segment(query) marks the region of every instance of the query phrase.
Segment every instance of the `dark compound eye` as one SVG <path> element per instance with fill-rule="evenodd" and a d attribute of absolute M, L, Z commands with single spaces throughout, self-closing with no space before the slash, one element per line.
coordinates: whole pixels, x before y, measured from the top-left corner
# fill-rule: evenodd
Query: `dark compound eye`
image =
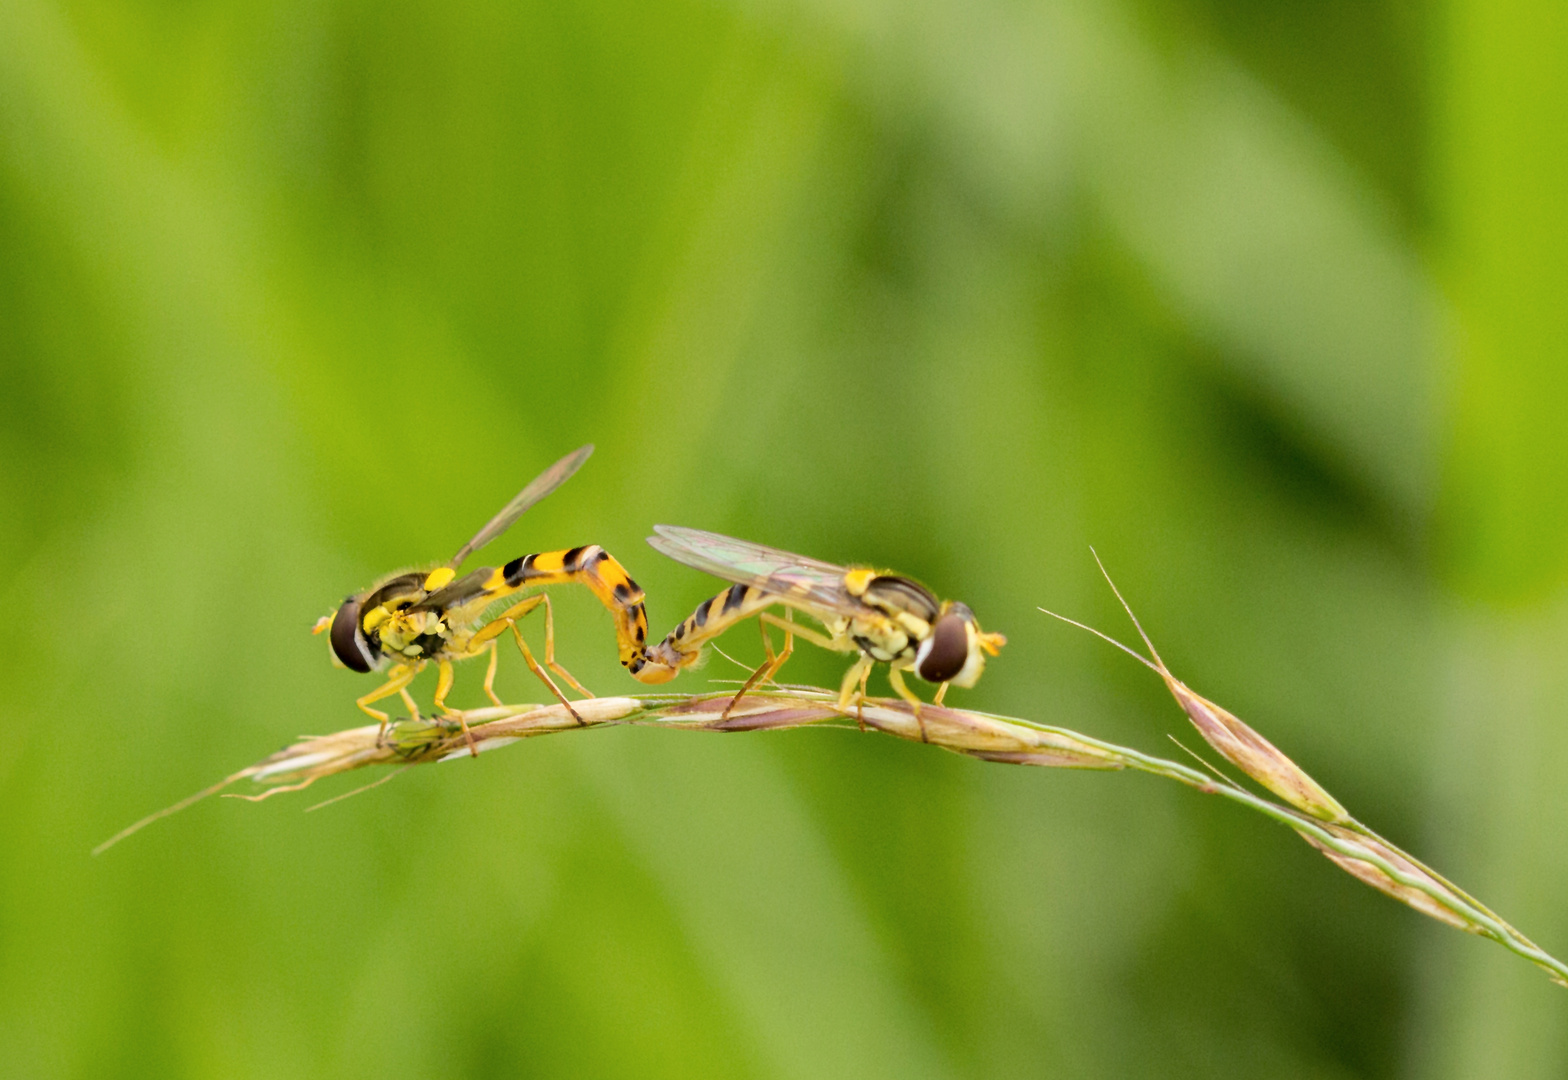
<path fill-rule="evenodd" d="M 968 658 L 968 637 L 965 620 L 962 615 L 950 611 L 937 618 L 933 626 L 932 636 L 919 652 L 915 672 L 924 680 L 934 683 L 947 682 L 962 671 Z"/>
<path fill-rule="evenodd" d="M 372 670 L 373 658 L 359 628 L 361 601 L 351 597 L 345 601 L 334 616 L 330 632 L 330 643 L 334 653 L 344 666 L 357 672 L 366 673 Z"/>

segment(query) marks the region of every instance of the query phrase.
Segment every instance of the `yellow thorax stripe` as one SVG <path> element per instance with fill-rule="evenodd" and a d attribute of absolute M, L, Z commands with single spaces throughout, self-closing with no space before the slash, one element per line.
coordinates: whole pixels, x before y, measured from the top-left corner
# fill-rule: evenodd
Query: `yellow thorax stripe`
<path fill-rule="evenodd" d="M 845 577 L 845 588 L 854 596 L 858 597 L 863 596 L 872 580 L 880 575 L 875 571 L 870 569 L 853 569 L 846 572 Z"/>

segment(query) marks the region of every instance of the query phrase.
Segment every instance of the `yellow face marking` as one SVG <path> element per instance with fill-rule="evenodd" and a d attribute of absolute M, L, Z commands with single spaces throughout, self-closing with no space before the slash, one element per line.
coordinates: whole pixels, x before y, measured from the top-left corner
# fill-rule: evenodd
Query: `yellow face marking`
<path fill-rule="evenodd" d="M 362 617 L 362 628 L 366 631 L 372 630 L 387 620 L 390 614 L 385 607 L 379 606 Z"/>
<path fill-rule="evenodd" d="M 443 566 L 431 572 L 425 580 L 422 587 L 427 593 L 437 591 L 451 582 L 455 576 L 455 570 L 448 566 Z"/>

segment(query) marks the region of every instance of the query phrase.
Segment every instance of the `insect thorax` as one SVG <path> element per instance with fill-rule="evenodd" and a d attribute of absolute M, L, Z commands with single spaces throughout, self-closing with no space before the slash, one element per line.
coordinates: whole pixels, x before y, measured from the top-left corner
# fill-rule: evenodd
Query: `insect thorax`
<path fill-rule="evenodd" d="M 924 587 L 909 579 L 891 575 L 868 575 L 852 571 L 846 578 L 846 587 L 867 606 L 881 613 L 880 617 L 868 614 L 848 620 L 846 632 L 865 654 L 878 661 L 892 662 L 913 657 L 920 643 L 931 634 L 931 621 L 937 614 L 938 602 Z"/>
<path fill-rule="evenodd" d="M 392 613 L 372 631 L 378 646 L 383 653 L 395 660 L 410 660 L 429 659 L 451 646 L 454 632 L 439 612 L 428 610 Z"/>
<path fill-rule="evenodd" d="M 844 620 L 844 628 L 841 633 L 849 638 L 867 655 L 876 661 L 891 662 L 913 656 L 919 641 L 912 627 L 901 626 L 900 621 L 890 617 L 865 616 Z"/>

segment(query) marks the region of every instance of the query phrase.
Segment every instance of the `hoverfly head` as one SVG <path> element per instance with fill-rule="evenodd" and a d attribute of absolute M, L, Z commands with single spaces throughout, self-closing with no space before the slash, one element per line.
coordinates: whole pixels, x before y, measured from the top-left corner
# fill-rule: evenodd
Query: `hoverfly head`
<path fill-rule="evenodd" d="M 381 658 L 377 650 L 372 648 L 361 627 L 360 620 L 363 598 L 349 595 L 331 618 L 329 639 L 334 658 L 345 667 L 356 672 L 367 673 L 379 665 Z M 317 626 L 317 633 L 322 627 L 324 619 Z"/>
<path fill-rule="evenodd" d="M 950 683 L 967 688 L 973 686 L 984 670 L 987 654 L 995 655 L 997 648 L 1007 640 L 1001 634 L 986 634 L 981 631 L 971 609 L 959 602 L 947 602 L 932 625 L 932 634 L 919 646 L 914 667 L 916 674 L 926 681 L 936 683 Z"/>

